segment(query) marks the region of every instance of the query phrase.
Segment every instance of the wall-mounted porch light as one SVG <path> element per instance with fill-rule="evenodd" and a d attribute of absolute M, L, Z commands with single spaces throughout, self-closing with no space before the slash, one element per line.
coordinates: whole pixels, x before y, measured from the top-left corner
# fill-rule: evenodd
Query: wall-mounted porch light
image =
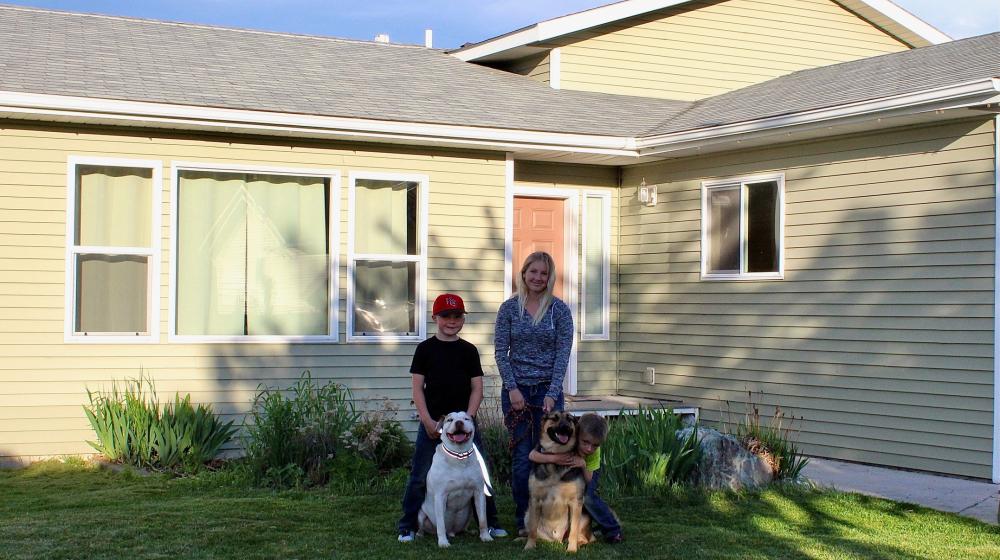
<path fill-rule="evenodd" d="M 648 186 L 643 178 L 638 190 L 638 198 L 639 202 L 646 206 L 655 206 L 657 202 L 657 189 L 656 185 Z"/>

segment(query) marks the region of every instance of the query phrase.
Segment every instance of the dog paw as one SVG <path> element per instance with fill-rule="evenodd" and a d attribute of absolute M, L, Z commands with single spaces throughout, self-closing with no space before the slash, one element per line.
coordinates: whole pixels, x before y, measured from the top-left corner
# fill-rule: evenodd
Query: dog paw
<path fill-rule="evenodd" d="M 446 540 L 439 540 L 437 545 L 441 548 L 446 548 L 450 547 L 450 542 Z"/>
<path fill-rule="evenodd" d="M 494 540 L 492 536 L 487 532 L 482 532 L 479 537 L 482 542 L 491 542 Z"/>
<path fill-rule="evenodd" d="M 526 543 L 524 549 L 525 550 L 529 550 L 534 549 L 536 545 L 535 541 L 529 539 Z"/>

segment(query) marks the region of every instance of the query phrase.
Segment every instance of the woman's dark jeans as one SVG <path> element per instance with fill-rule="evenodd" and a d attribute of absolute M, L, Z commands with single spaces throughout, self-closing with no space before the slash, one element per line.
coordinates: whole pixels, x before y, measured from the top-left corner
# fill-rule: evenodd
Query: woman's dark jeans
<path fill-rule="evenodd" d="M 516 521 L 518 530 L 525 528 L 525 515 L 529 503 L 528 480 L 532 464 L 527 456 L 538 444 L 544 398 L 549 387 L 549 383 L 545 382 L 535 385 L 517 385 L 524 399 L 531 416 L 521 416 L 522 420 L 511 426 L 511 405 L 508 390 L 503 390 L 501 394 L 501 406 L 511 437 L 515 443 L 512 453 L 512 493 L 515 504 Z M 554 410 L 563 410 L 564 398 L 561 392 L 555 404 Z"/>

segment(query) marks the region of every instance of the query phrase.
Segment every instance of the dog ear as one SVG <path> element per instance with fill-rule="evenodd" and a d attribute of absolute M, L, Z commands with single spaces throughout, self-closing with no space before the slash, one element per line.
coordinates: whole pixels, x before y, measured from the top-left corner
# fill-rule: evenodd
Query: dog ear
<path fill-rule="evenodd" d="M 445 421 L 447 415 L 443 415 L 439 417 L 436 427 L 436 431 L 441 434 L 443 427 L 443 425 Z"/>

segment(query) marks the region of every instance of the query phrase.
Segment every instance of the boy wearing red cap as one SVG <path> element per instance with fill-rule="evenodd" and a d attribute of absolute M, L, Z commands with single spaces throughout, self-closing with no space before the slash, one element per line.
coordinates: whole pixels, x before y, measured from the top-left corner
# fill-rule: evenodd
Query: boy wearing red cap
<path fill-rule="evenodd" d="M 417 516 L 426 494 L 426 479 L 440 435 L 437 431 L 437 420 L 451 412 L 464 411 L 475 418 L 483 397 L 483 372 L 478 351 L 474 345 L 460 338 L 458 334 L 464 326 L 466 310 L 462 298 L 454 294 L 442 294 L 435 299 L 431 316 L 437 326 L 437 334 L 418 344 L 411 365 L 413 399 L 421 424 L 417 434 L 409 479 L 402 501 L 403 514 L 398 523 L 399 542 L 411 542 L 417 529 Z M 487 519 L 492 537 L 502 537 L 508 534 L 497 524 L 497 511 L 493 497 L 487 497 Z M 484 453 L 478 428 L 473 439 L 477 448 Z"/>

